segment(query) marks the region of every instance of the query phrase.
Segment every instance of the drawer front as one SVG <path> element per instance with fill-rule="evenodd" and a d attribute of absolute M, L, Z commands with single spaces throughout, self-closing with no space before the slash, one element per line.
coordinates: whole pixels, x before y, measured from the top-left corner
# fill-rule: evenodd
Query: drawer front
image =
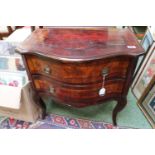
<path fill-rule="evenodd" d="M 81 84 L 92 83 L 101 82 L 103 78 L 102 74 L 106 69 L 106 77 L 107 79 L 118 78 L 125 78 L 127 74 L 127 70 L 130 63 L 130 59 L 126 57 L 121 57 L 111 58 L 103 60 L 98 60 L 90 62 L 85 62 L 80 63 L 76 62 L 68 62 L 70 63 L 64 62 L 58 62 L 51 59 L 46 59 L 32 55 L 30 56 L 26 55 L 26 60 L 31 74 L 39 74 L 44 75 L 58 81 L 60 81 L 72 84 Z"/>
<path fill-rule="evenodd" d="M 35 89 L 39 92 L 44 92 L 42 93 L 50 94 L 55 97 L 65 102 L 77 102 L 83 100 L 100 99 L 105 97 L 105 96 L 109 96 L 112 94 L 121 94 L 125 82 L 123 81 L 125 80 L 113 80 L 105 81 L 105 86 L 106 92 L 104 96 L 101 96 L 99 94 L 99 90 L 101 89 L 102 85 L 102 83 L 98 83 L 86 85 L 70 85 L 62 83 L 58 83 L 54 81 L 49 80 L 46 78 L 40 76 L 36 78 L 36 75 L 34 78 L 33 76 Z"/>

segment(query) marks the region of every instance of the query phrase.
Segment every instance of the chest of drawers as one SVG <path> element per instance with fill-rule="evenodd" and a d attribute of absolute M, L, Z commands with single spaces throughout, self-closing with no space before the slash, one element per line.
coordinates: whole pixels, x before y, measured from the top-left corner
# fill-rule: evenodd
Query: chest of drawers
<path fill-rule="evenodd" d="M 94 27 L 89 28 L 85 27 L 82 28 L 78 27 L 69 28 L 65 27 L 66 28 L 49 28 L 39 29 L 33 32 L 17 49 L 18 52 L 22 54 L 25 65 L 30 79 L 41 103 L 41 105 L 44 105 L 40 97 L 44 95 L 47 96 L 51 96 L 53 100 L 61 104 L 77 107 L 84 107 L 97 104 L 102 103 L 106 100 L 118 100 L 117 104 L 113 111 L 113 121 L 115 126 L 117 113 L 123 109 L 127 103 L 126 97 L 132 80 L 132 76 L 134 72 L 138 57 L 144 53 L 144 51 L 137 41 L 134 35 L 128 29 L 120 30 L 110 28 Z"/>

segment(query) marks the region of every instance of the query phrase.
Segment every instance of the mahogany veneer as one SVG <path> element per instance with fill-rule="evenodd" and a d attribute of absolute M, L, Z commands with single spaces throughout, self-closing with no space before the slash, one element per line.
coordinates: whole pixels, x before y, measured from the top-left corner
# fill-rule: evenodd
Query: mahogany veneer
<path fill-rule="evenodd" d="M 144 51 L 133 34 L 128 29 L 119 30 L 110 28 L 96 27 L 74 27 L 70 28 L 64 27 L 66 28 L 50 28 L 38 29 L 33 32 L 16 50 L 22 54 L 28 72 L 29 78 L 32 82 L 34 88 L 38 94 L 40 103 L 45 106 L 40 97 L 43 95 L 47 95 L 52 97 L 52 99 L 59 103 L 76 107 L 83 107 L 101 103 L 106 100 L 117 100 L 118 102 L 113 112 L 113 121 L 115 126 L 117 113 L 123 109 L 127 102 L 126 97 L 132 80 L 132 76 L 137 62 L 138 56 L 144 54 Z M 100 94 L 99 92 L 102 88 L 105 90 L 105 94 Z"/>

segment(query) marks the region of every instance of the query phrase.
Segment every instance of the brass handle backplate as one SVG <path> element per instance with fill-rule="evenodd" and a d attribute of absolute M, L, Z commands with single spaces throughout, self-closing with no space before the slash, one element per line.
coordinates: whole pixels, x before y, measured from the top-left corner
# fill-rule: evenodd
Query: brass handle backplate
<path fill-rule="evenodd" d="M 52 93 L 56 92 L 55 91 L 54 87 L 49 86 L 51 87 L 49 87 L 49 92 Z"/>
<path fill-rule="evenodd" d="M 109 69 L 108 68 L 104 68 L 102 71 L 102 76 L 107 76 L 109 73 Z"/>
<path fill-rule="evenodd" d="M 43 71 L 45 72 L 43 73 L 50 74 L 51 72 L 51 70 L 49 66 L 45 66 L 47 67 L 44 67 Z"/>

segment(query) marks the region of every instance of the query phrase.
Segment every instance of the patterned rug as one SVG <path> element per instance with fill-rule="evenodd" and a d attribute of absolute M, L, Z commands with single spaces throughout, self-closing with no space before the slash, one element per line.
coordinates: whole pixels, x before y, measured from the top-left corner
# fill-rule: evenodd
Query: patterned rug
<path fill-rule="evenodd" d="M 47 116 L 46 117 L 44 120 L 39 120 L 35 123 L 26 122 L 18 120 L 16 120 L 12 118 L 0 117 L 0 129 L 65 129 L 69 128 L 76 129 L 127 129 L 127 127 L 122 127 L 116 126 L 118 127 L 111 125 L 113 124 L 103 122 L 95 121 L 93 121 L 85 119 L 71 118 L 69 117 L 52 114 L 51 114 Z"/>

